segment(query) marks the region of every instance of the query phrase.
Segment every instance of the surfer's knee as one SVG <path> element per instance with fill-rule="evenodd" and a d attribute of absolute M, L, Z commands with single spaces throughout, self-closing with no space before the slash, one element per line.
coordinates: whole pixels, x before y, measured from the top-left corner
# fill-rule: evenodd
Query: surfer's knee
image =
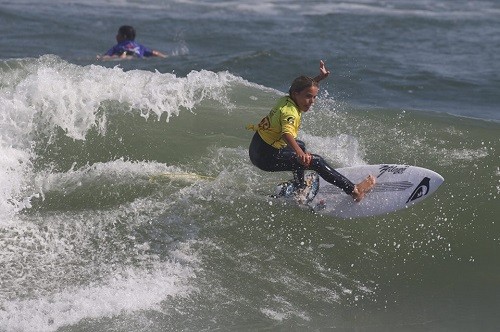
<path fill-rule="evenodd" d="M 322 157 L 316 154 L 311 154 L 311 162 L 309 168 L 318 172 L 323 168 L 325 167 L 326 163 Z"/>

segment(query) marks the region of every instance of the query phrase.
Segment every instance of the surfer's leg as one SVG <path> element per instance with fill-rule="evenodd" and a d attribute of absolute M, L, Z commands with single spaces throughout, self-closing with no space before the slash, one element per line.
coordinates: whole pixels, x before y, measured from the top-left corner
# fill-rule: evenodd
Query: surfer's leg
<path fill-rule="evenodd" d="M 312 156 L 311 164 L 309 168 L 317 172 L 323 179 L 332 184 L 340 188 L 349 195 L 353 193 L 355 186 L 352 182 L 329 165 L 326 162 L 321 156 L 314 154 Z"/>
<path fill-rule="evenodd" d="M 355 187 L 351 195 L 357 202 L 361 201 L 364 197 L 367 192 L 372 189 L 376 182 L 376 178 L 372 175 L 370 175 L 361 182 L 355 185 Z"/>
<path fill-rule="evenodd" d="M 324 179 L 328 182 L 337 186 L 346 192 L 347 194 L 352 196 L 355 200 L 359 202 L 370 189 L 372 189 L 375 184 L 375 178 L 371 175 L 364 180 L 360 183 L 355 185 L 351 181 L 327 164 L 325 160 L 321 156 L 313 154 L 310 169 L 314 170 Z"/>
<path fill-rule="evenodd" d="M 305 187 L 305 173 L 304 175 L 305 167 L 297 160 L 297 155 L 294 150 L 290 147 L 286 147 L 279 150 L 275 157 L 276 161 L 275 168 L 277 170 L 287 170 L 292 171 L 293 175 L 293 181 L 297 188 Z M 306 150 L 304 141 L 296 140 L 297 143 L 301 149 L 305 152 Z"/>
<path fill-rule="evenodd" d="M 259 134 L 255 133 L 252 139 L 249 149 L 249 155 L 251 162 L 261 170 L 274 172 L 277 171 L 293 171 L 293 182 L 297 187 L 301 187 L 304 182 L 304 168 L 297 160 L 296 153 L 290 148 L 277 149 L 263 141 Z M 303 149 L 305 149 L 305 143 L 298 141 L 299 146 Z"/>
<path fill-rule="evenodd" d="M 263 141 L 259 134 L 255 133 L 249 148 L 249 155 L 251 162 L 261 170 L 274 172 L 277 171 L 293 171 L 293 181 L 297 187 L 304 187 L 304 173 L 305 167 L 298 162 L 297 155 L 293 149 L 288 147 L 277 149 Z M 297 140 L 298 145 L 305 151 L 305 146 L 304 142 Z"/>
<path fill-rule="evenodd" d="M 297 156 L 295 152 L 293 152 L 293 159 L 294 157 L 295 161 L 293 164 L 293 179 L 298 188 L 305 187 L 305 175 L 304 168 L 297 160 Z M 300 140 L 296 140 L 297 143 L 301 149 L 305 152 L 306 152 L 306 148 L 304 142 Z"/>
<path fill-rule="evenodd" d="M 276 156 L 279 150 L 266 143 L 260 136 L 256 131 L 253 137 L 249 149 L 249 157 L 253 165 L 264 171 L 281 171 L 280 167 L 277 167 Z M 291 170 L 291 168 L 287 168 L 289 169 L 284 170 Z"/>

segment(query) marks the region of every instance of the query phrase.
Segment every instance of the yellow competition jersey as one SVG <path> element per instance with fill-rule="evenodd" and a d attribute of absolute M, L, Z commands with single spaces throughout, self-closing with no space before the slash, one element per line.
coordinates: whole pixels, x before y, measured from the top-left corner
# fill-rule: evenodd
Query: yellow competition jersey
<path fill-rule="evenodd" d="M 263 140 L 274 147 L 279 149 L 288 145 L 282 137 L 283 134 L 288 133 L 292 135 L 295 139 L 297 136 L 301 121 L 301 116 L 302 114 L 293 100 L 288 96 L 284 96 L 278 100 L 277 104 L 265 118 L 259 123 L 257 131 Z"/>

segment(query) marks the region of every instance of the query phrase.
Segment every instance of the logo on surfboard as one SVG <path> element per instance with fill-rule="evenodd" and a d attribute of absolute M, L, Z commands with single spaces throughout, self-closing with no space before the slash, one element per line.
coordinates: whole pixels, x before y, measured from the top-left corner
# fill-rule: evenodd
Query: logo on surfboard
<path fill-rule="evenodd" d="M 377 177 L 378 178 L 384 174 L 385 173 L 400 174 L 404 173 L 407 168 L 409 168 L 409 166 L 407 165 L 381 165 L 379 168 L 380 173 L 379 174 Z"/>
<path fill-rule="evenodd" d="M 424 177 L 424 178 L 412 193 L 406 203 L 408 203 L 415 200 L 420 198 L 428 194 L 430 187 L 430 178 L 428 177 Z"/>

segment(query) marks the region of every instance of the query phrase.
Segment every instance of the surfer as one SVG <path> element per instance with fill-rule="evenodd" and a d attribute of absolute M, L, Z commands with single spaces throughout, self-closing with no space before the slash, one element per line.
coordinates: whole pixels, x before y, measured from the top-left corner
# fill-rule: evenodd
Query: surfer
<path fill-rule="evenodd" d="M 136 57 L 140 58 L 147 57 L 161 57 L 165 59 L 166 55 L 156 50 L 153 50 L 140 44 L 135 42 L 136 32 L 132 26 L 124 25 L 119 28 L 116 38 L 117 44 L 110 49 L 102 56 L 97 56 L 98 60 L 105 60 L 115 58 L 127 58 Z"/>
<path fill-rule="evenodd" d="M 294 183 L 298 191 L 306 187 L 304 180 L 304 170 L 314 170 L 326 181 L 335 185 L 359 202 L 364 196 L 375 184 L 375 177 L 370 175 L 360 183 L 355 184 L 331 167 L 321 156 L 307 152 L 303 141 L 296 140 L 301 122 L 302 114 L 309 111 L 317 96 L 319 88 L 319 82 L 327 77 L 331 73 L 325 66 L 324 62 L 320 60 L 320 74 L 314 78 L 303 76 L 297 77 L 292 83 L 288 95 L 280 98 L 277 103 L 267 116 L 263 118 L 257 126 L 251 124 L 246 128 L 256 130 L 249 148 L 249 156 L 252 164 L 264 171 L 293 171 Z"/>

